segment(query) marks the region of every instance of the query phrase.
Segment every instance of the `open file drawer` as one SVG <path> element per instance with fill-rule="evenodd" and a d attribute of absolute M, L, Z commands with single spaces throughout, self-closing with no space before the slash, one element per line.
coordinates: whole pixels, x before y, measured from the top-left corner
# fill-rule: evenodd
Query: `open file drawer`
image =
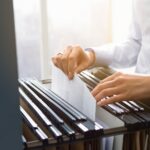
<path fill-rule="evenodd" d="M 108 142 L 110 144 L 109 149 L 123 149 L 129 142 L 127 142 L 130 136 L 137 137 L 135 138 L 140 138 L 140 132 L 143 137 L 149 135 L 149 117 L 150 119 L 149 113 L 149 109 L 141 104 L 137 104 L 140 108 L 136 107 L 132 104 L 131 106 L 139 110 L 140 111 L 131 111 L 129 107 L 122 105 L 126 108 L 130 110 L 130 112 L 126 112 L 121 114 L 116 114 L 119 113 L 118 107 L 112 106 L 102 108 L 98 107 L 97 110 L 97 118 L 96 122 L 92 122 L 88 117 L 81 113 L 69 104 L 56 95 L 46 87 L 48 85 L 45 81 L 41 83 L 36 80 L 28 80 L 20 82 L 20 87 L 22 91 L 21 94 L 21 105 L 43 131 L 46 135 L 44 138 L 33 131 L 38 127 L 31 127 L 27 118 L 24 115 L 23 118 L 24 125 L 23 134 L 24 144 L 27 149 L 35 148 L 38 149 L 47 147 L 47 149 L 90 149 L 105 149 Z M 50 108 L 61 118 L 62 118 L 65 123 L 69 129 L 67 134 L 67 128 L 62 127 L 63 123 L 57 123 L 58 120 L 54 119 L 54 114 L 49 115 L 48 110 L 46 112 L 46 109 L 42 103 L 42 101 Z M 47 119 L 51 121 L 53 125 L 44 125 L 43 119 L 40 118 L 41 113 L 38 114 L 39 111 L 35 110 L 35 106 L 33 107 L 34 103 L 47 117 Z M 84 77 L 85 81 L 93 81 L 86 78 L 89 74 L 85 72 L 80 76 Z M 76 121 L 73 120 L 73 118 L 67 116 L 67 112 L 73 116 L 76 116 Z M 48 101 L 50 99 L 56 102 L 57 106 L 53 103 Z M 54 126 L 57 131 L 47 128 Z M 146 146 L 144 142 L 141 146 L 142 147 Z M 138 134 L 134 131 L 140 131 Z M 42 100 L 40 104 L 40 102 L 39 98 Z M 140 117 L 136 114 L 139 113 Z M 31 137 L 27 136 L 31 134 Z M 60 111 L 61 107 L 63 109 Z M 142 108 L 145 110 L 140 110 Z M 118 110 L 116 111 L 112 109 Z M 112 139 L 108 138 L 111 137 Z"/>

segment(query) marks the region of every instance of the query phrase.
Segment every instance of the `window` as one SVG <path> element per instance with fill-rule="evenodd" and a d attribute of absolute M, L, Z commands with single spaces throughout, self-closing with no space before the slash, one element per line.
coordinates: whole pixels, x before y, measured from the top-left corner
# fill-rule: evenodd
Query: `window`
<path fill-rule="evenodd" d="M 16 28 L 18 59 L 19 77 L 37 77 L 38 79 L 45 78 L 50 78 L 50 67 L 51 69 L 50 60 L 51 56 L 63 50 L 67 45 L 78 44 L 85 48 L 85 47 L 98 46 L 105 44 L 109 42 L 116 42 L 120 41 L 126 37 L 127 30 L 129 25 L 131 13 L 131 0 L 67 0 L 14 0 L 15 20 Z"/>
<path fill-rule="evenodd" d="M 112 0 L 112 36 L 113 42 L 119 42 L 125 39 L 128 33 L 128 30 L 131 22 L 132 6 L 132 0 Z"/>
<path fill-rule="evenodd" d="M 18 65 L 19 77 L 34 77 L 41 78 L 40 59 L 40 22 L 39 13 L 40 15 L 39 6 L 39 0 L 14 0 L 14 5 L 15 21 L 17 48 L 18 61 Z"/>

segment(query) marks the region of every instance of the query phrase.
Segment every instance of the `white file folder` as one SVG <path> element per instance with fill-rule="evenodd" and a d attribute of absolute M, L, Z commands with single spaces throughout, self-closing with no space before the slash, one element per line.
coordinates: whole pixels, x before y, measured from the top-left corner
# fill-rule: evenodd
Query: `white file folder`
<path fill-rule="evenodd" d="M 55 67 L 53 67 L 52 74 L 52 88 L 51 86 L 52 91 L 53 91 L 62 98 L 68 102 L 76 108 L 87 116 L 92 120 L 95 121 L 96 106 L 96 102 L 95 100 L 89 91 L 85 84 L 78 76 L 79 75 L 75 75 L 73 80 L 68 80 L 67 76 L 59 69 Z"/>
<path fill-rule="evenodd" d="M 85 83 L 79 78 L 77 74 L 75 75 L 73 80 L 69 80 L 67 76 L 59 69 L 53 66 L 52 69 L 52 79 L 51 90 L 68 102 L 73 106 L 90 118 L 91 120 L 99 122 L 101 124 L 102 122 L 105 123 L 106 127 L 105 129 L 110 128 L 118 128 L 124 126 L 124 122 L 119 119 L 113 115 L 111 114 L 101 107 L 96 106 L 96 102 L 94 98 L 91 94 Z M 105 146 L 107 146 L 107 150 L 122 150 L 123 140 L 123 135 L 119 135 L 119 136 L 112 137 L 110 138 L 106 138 L 103 142 L 103 146 L 102 150 Z M 101 120 L 101 122 L 98 121 Z M 109 145 L 106 144 L 110 143 L 109 144 Z"/>

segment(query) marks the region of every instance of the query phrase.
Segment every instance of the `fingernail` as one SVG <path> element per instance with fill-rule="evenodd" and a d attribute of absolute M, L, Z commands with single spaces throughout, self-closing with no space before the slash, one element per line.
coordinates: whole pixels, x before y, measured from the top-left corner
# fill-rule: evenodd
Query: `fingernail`
<path fill-rule="evenodd" d="M 102 107 L 103 106 L 105 106 L 105 103 L 101 102 L 98 104 L 98 105 Z"/>
<path fill-rule="evenodd" d="M 105 98 L 104 98 L 100 100 L 97 104 L 100 106 L 104 106 L 105 104 Z"/>
<path fill-rule="evenodd" d="M 100 100 L 99 102 L 97 102 L 98 107 L 99 106 L 103 106 Z"/>
<path fill-rule="evenodd" d="M 91 94 L 95 97 L 96 96 L 94 91 L 92 89 Z"/>
<path fill-rule="evenodd" d="M 68 76 L 69 80 L 72 80 L 73 78 L 73 77 L 72 73 L 69 73 Z"/>

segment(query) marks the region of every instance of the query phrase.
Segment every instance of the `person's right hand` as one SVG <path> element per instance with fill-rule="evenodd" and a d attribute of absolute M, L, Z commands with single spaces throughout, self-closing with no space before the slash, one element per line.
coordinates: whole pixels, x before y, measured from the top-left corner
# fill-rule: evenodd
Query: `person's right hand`
<path fill-rule="evenodd" d="M 62 53 L 58 53 L 58 54 L 52 57 L 52 60 L 55 66 L 59 68 L 67 75 L 69 79 L 73 79 L 73 77 L 75 73 L 79 73 L 94 64 L 95 60 L 95 55 L 94 51 L 90 50 L 92 51 L 85 51 L 79 46 L 68 46 L 67 48 L 66 46 L 66 50 L 65 48 L 63 55 Z"/>

